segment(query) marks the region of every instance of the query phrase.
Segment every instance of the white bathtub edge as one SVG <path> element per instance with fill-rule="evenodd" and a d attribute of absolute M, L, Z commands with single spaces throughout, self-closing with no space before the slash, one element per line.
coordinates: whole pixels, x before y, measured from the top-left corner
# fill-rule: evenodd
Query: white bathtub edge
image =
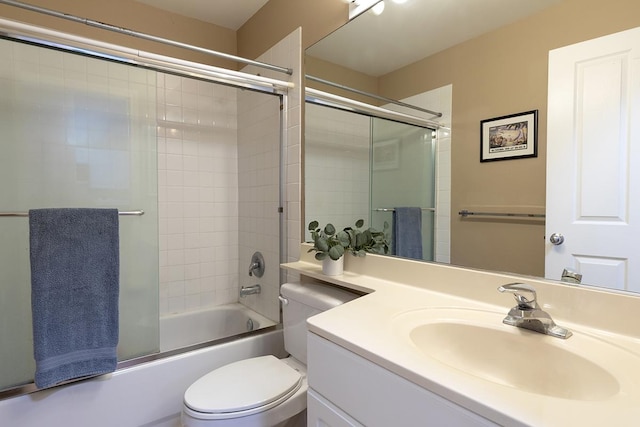
<path fill-rule="evenodd" d="M 0 418 L 2 424 L 26 427 L 39 427 L 49 424 L 52 419 L 60 420 L 66 427 L 84 427 L 88 425 L 95 427 L 129 426 L 134 427 L 179 427 L 179 416 L 182 406 L 183 393 L 197 378 L 216 368 L 231 362 L 260 355 L 273 354 L 279 357 L 285 357 L 282 330 L 277 330 L 230 342 L 119 370 L 113 374 L 60 387 L 0 401 Z"/>

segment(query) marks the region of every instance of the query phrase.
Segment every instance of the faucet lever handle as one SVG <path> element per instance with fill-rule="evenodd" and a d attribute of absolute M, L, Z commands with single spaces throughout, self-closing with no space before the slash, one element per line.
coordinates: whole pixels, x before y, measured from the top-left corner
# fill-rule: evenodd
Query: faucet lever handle
<path fill-rule="evenodd" d="M 263 255 L 259 252 L 255 252 L 252 257 L 251 260 L 248 272 L 249 276 L 255 276 L 259 278 L 264 275 L 265 267 L 265 263 Z"/>
<path fill-rule="evenodd" d="M 518 308 L 522 310 L 533 309 L 537 309 L 537 295 L 534 287 L 523 283 L 511 283 L 499 287 L 498 290 L 500 292 L 509 292 L 513 293 L 516 300 L 518 304 Z M 527 298 L 519 292 L 527 292 L 531 294 L 533 298 Z"/>

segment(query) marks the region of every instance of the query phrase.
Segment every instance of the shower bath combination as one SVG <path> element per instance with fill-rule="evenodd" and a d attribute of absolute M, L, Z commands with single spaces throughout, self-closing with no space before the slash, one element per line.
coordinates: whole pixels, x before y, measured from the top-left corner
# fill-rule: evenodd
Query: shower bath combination
<path fill-rule="evenodd" d="M 2 91 L 0 109 L 16 113 L 0 117 L 2 128 L 15 137 L 0 141 L 0 168 L 16 178 L 0 185 L 3 199 L 0 211 L 16 216 L 33 208 L 74 206 L 104 207 L 107 199 L 125 215 L 134 216 L 120 222 L 121 274 L 119 363 L 150 356 L 169 348 L 176 351 L 172 323 L 198 331 L 201 312 L 211 311 L 211 317 L 220 321 L 220 313 L 244 312 L 253 301 L 239 298 L 238 280 L 248 271 L 239 262 L 257 249 L 272 259 L 274 272 L 281 257 L 279 242 L 260 238 L 264 245 L 242 239 L 260 232 L 253 227 L 257 221 L 280 222 L 280 214 L 269 209 L 274 200 L 279 203 L 280 176 L 276 173 L 259 183 L 274 190 L 254 201 L 257 183 L 244 181 L 241 176 L 255 176 L 260 172 L 251 159 L 257 155 L 255 139 L 262 141 L 259 149 L 273 152 L 271 163 L 260 168 L 280 169 L 283 139 L 281 108 L 288 83 L 256 76 L 257 81 L 241 83 L 244 73 L 229 71 L 237 87 L 221 84 L 205 69 L 191 67 L 190 63 L 156 55 L 143 68 L 129 64 L 147 61 L 144 51 L 131 60 L 129 50 L 123 50 L 122 58 L 113 57 L 120 47 L 110 46 L 109 60 L 101 59 L 100 47 L 86 55 L 88 40 L 59 33 L 57 49 L 38 43 L 37 28 L 0 19 L 0 27 L 10 36 L 29 30 L 30 44 L 11 38 L 0 39 L 0 55 L 13 64 L 0 70 L 1 80 L 17 89 Z M 0 282 L 12 287 L 13 298 L 0 300 L 0 321 L 16 325 L 0 335 L 0 340 L 11 353 L 0 373 L 0 390 L 34 392 L 32 381 L 34 369 L 29 295 L 27 222 L 19 218 L 0 220 L 1 244 L 10 246 L 0 264 Z M 273 301 L 263 301 L 248 314 L 238 317 L 239 328 L 197 337 L 181 344 L 185 348 L 246 332 L 250 320 L 252 331 L 279 323 L 279 302 L 274 296 Z M 265 260 L 260 256 L 251 262 L 251 276 L 262 277 L 260 288 L 250 288 L 251 293 L 280 285 L 276 280 L 264 280 Z M 85 44 L 82 53 L 74 48 L 64 51 L 63 42 L 72 46 L 80 40 Z M 254 119 L 256 113 L 265 118 L 257 130 Z M 46 63 L 48 67 L 33 67 L 34 63 Z M 253 90 L 240 90 L 245 84 Z"/>

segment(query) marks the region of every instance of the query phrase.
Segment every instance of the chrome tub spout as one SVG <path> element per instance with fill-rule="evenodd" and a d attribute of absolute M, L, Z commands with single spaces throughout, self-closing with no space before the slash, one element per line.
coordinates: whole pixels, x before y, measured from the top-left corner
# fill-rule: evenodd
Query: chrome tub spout
<path fill-rule="evenodd" d="M 249 295 L 256 294 L 260 294 L 261 292 L 261 285 L 257 284 L 250 286 L 242 286 L 240 290 L 240 297 L 243 297 Z"/>

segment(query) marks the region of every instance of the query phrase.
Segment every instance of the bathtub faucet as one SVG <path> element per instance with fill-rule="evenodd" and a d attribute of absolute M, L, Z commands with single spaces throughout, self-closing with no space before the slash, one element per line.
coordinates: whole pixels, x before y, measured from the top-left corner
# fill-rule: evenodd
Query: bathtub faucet
<path fill-rule="evenodd" d="M 247 295 L 256 294 L 260 294 L 261 292 L 261 285 L 257 284 L 250 286 L 242 286 L 240 290 L 240 297 L 243 297 Z"/>

